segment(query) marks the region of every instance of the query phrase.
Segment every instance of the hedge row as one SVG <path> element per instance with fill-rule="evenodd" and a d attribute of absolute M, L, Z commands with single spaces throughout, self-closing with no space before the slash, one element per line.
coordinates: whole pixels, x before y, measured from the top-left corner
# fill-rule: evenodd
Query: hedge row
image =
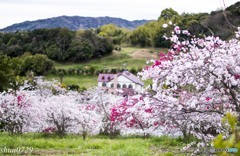
<path fill-rule="evenodd" d="M 60 69 L 53 68 L 50 73 L 55 75 L 59 75 L 61 73 L 63 75 L 91 75 L 89 76 L 94 75 L 98 75 L 100 73 L 108 73 L 115 74 L 121 72 L 125 71 L 124 70 L 124 69 L 117 68 L 107 69 L 96 70 L 96 68 L 95 67 L 91 67 L 89 68 L 74 68 L 64 69 L 58 68 Z M 128 71 L 135 75 L 142 70 L 141 68 L 137 69 L 133 68 L 129 69 L 128 70 Z"/>

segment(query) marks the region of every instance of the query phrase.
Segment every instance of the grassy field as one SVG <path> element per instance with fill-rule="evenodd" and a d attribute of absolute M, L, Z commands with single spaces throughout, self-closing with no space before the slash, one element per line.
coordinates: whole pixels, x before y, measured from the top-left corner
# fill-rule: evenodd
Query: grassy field
<path fill-rule="evenodd" d="M 140 69 L 144 68 L 146 65 L 146 61 L 150 59 L 153 59 L 158 57 L 158 52 L 161 51 L 166 51 L 166 49 L 155 49 L 147 48 L 149 49 L 144 48 L 130 47 L 125 47 L 120 51 L 114 51 L 113 54 L 104 57 L 100 59 L 94 59 L 90 61 L 82 63 L 64 63 L 66 64 L 55 63 L 56 70 L 60 68 L 63 69 L 76 68 L 74 69 L 81 68 L 87 68 L 91 66 L 92 66 L 97 70 L 105 69 L 118 68 L 124 68 L 124 63 L 126 66 L 126 68 L 130 70 L 131 68 Z M 97 85 L 97 76 L 88 76 L 80 75 L 82 76 L 72 75 L 65 75 L 63 79 L 63 83 L 68 85 L 75 84 L 81 86 L 79 87 L 84 87 L 88 88 L 93 87 Z M 55 75 L 47 75 L 46 78 L 50 80 L 53 79 L 59 80 L 59 77 Z M 151 81 L 145 81 L 146 86 L 151 83 L 149 82 Z"/>
<path fill-rule="evenodd" d="M 70 63 L 62 64 L 56 63 L 55 66 L 57 68 L 67 69 L 72 68 L 82 68 L 86 67 L 91 66 L 95 67 L 97 69 L 116 68 L 122 68 L 124 67 L 123 64 L 126 64 L 126 68 L 130 69 L 132 68 L 136 68 L 136 69 L 145 67 L 146 65 L 146 61 L 152 58 L 151 56 L 156 57 L 159 51 L 162 51 L 159 49 L 150 49 L 152 48 L 146 49 L 134 47 L 126 47 L 119 51 L 114 51 L 113 54 L 104 57 L 100 59 L 94 59 L 90 61 L 82 63 Z M 165 49 L 162 50 L 165 51 Z"/>
<path fill-rule="evenodd" d="M 96 86 L 97 86 L 97 76 L 88 76 L 80 75 L 82 76 L 74 75 L 67 75 L 63 77 L 63 84 L 69 85 L 76 84 L 80 86 L 81 87 L 90 88 Z M 54 79 L 60 81 L 60 80 L 59 76 L 53 75 L 48 75 L 45 77 L 49 80 L 53 80 Z"/>
<path fill-rule="evenodd" d="M 152 137 L 145 139 L 138 137 L 119 137 L 114 139 L 110 139 L 105 136 L 99 136 L 89 137 L 84 141 L 80 136 L 74 135 L 70 135 L 60 139 L 57 137 L 45 137 L 41 134 L 27 134 L 14 136 L 10 136 L 5 133 L 0 133 L 0 149 L 14 149 L 21 148 L 26 150 L 24 151 L 30 151 L 27 149 L 34 149 L 29 155 L 63 155 L 70 156 L 68 155 L 97 156 L 153 156 L 151 155 L 160 156 L 171 156 L 175 155 L 180 152 L 180 150 L 185 144 L 178 138 L 170 138 L 165 136 L 159 137 Z M 0 150 L 0 156 L 2 151 Z"/>

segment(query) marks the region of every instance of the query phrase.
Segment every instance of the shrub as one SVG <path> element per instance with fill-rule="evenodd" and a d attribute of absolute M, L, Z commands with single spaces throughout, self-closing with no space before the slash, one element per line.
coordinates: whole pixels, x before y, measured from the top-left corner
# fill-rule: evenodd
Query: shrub
<path fill-rule="evenodd" d="M 117 73 L 117 69 L 113 68 L 111 71 L 112 74 L 116 74 Z"/>
<path fill-rule="evenodd" d="M 73 85 L 69 85 L 66 87 L 70 90 L 73 90 L 78 91 L 80 87 L 78 86 L 80 85 L 76 85 L 72 84 Z"/>
<path fill-rule="evenodd" d="M 81 75 L 83 72 L 84 71 L 80 68 L 79 68 L 76 70 L 77 74 L 77 75 Z"/>
<path fill-rule="evenodd" d="M 31 56 L 27 56 L 24 60 L 22 65 L 22 69 L 21 72 L 23 75 L 28 71 L 32 71 L 37 75 L 42 75 L 46 74 L 46 72 L 50 71 L 53 67 L 53 62 L 45 55 L 39 54 L 38 54 Z"/>
<path fill-rule="evenodd" d="M 96 69 L 94 68 L 96 67 L 91 66 L 89 69 L 89 75 L 94 75 Z"/>
<path fill-rule="evenodd" d="M 74 75 L 75 73 L 75 69 L 73 68 L 69 68 L 68 71 L 68 75 Z"/>
<path fill-rule="evenodd" d="M 130 71 L 131 73 L 136 75 L 137 74 L 137 70 L 135 68 L 131 68 Z"/>

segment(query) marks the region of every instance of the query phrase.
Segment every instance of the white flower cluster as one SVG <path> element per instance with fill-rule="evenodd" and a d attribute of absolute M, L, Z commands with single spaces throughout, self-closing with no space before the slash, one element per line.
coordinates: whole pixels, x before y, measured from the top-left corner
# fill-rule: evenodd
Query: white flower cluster
<path fill-rule="evenodd" d="M 35 78 L 35 87 L 28 84 L 21 87 L 19 91 L 13 92 L 4 92 L 0 94 L 0 122 L 5 123 L 3 129 L 11 133 L 34 132 L 40 132 L 50 130 L 62 131 L 64 133 L 81 133 L 86 132 L 89 134 L 98 134 L 103 125 L 103 119 L 109 116 L 111 112 L 110 108 L 118 100 L 122 97 L 117 97 L 112 95 L 101 92 L 102 95 L 100 97 L 100 90 L 95 90 L 82 94 L 72 91 L 68 91 L 62 88 L 55 82 L 45 81 L 41 78 Z M 31 89 L 29 90 L 29 86 Z"/>
<path fill-rule="evenodd" d="M 145 68 L 140 74 L 144 79 L 152 79 L 152 89 L 155 93 L 154 98 L 158 100 L 155 104 L 155 115 L 156 119 L 166 131 L 171 132 L 175 130 L 181 131 L 183 136 L 189 134 L 191 134 L 206 142 L 210 141 L 217 134 L 226 131 L 221 123 L 221 119 L 227 111 L 236 112 L 240 111 L 239 105 L 240 107 L 239 99 L 240 95 L 238 90 L 240 86 L 240 44 L 238 40 L 234 39 L 227 41 L 223 41 L 218 37 L 211 36 L 204 38 L 195 38 L 190 35 L 188 31 L 182 30 L 180 27 L 176 26 L 172 35 L 169 39 L 173 42 L 172 49 L 169 49 L 167 53 L 156 60 L 151 61 L 153 64 Z M 240 28 L 238 28 L 238 38 L 239 36 Z M 185 35 L 185 39 L 181 37 Z"/>

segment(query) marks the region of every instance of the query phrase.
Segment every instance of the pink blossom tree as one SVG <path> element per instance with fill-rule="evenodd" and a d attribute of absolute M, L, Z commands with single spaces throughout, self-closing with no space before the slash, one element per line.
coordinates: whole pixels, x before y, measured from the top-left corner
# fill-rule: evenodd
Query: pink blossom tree
<path fill-rule="evenodd" d="M 120 129 L 124 132 L 121 133 L 134 134 L 143 134 L 144 138 L 150 134 L 154 131 L 155 127 L 157 124 L 155 118 L 155 106 L 153 105 L 154 101 L 154 100 L 147 97 L 143 97 L 142 95 L 134 95 L 136 96 L 132 96 L 126 97 L 126 98 L 122 103 L 112 108 L 111 115 L 111 119 L 112 123 L 116 123 L 120 125 Z M 138 131 L 141 130 L 140 132 Z"/>
<path fill-rule="evenodd" d="M 100 132 L 101 134 L 110 135 L 114 135 L 118 133 L 118 125 L 113 123 L 110 118 L 111 114 L 111 111 L 114 106 L 120 103 L 124 98 L 125 97 L 114 95 L 115 94 L 110 94 L 100 89 L 94 88 L 85 92 L 84 95 L 83 103 L 84 103 L 96 106 L 95 107 L 95 111 L 101 116 L 99 117 L 101 120 L 101 127 Z"/>
<path fill-rule="evenodd" d="M 240 76 L 240 44 L 238 40 L 234 38 L 228 41 L 222 41 L 217 37 L 211 36 L 203 38 L 196 38 L 190 34 L 187 30 L 182 30 L 177 26 L 176 26 L 172 35 L 169 39 L 173 42 L 171 49 L 166 53 L 160 53 L 160 59 L 156 60 L 150 60 L 151 65 L 142 70 L 140 76 L 144 79 L 152 79 L 153 83 L 152 88 L 154 94 L 153 98 L 159 101 L 154 105 L 160 108 L 155 110 L 159 125 L 170 131 L 174 130 L 181 131 L 185 137 L 190 133 L 203 141 L 204 145 L 207 145 L 212 138 L 217 134 L 224 131 L 221 121 L 222 116 L 228 111 L 240 112 L 239 94 Z M 239 28 L 237 34 L 239 34 L 240 30 Z"/>

